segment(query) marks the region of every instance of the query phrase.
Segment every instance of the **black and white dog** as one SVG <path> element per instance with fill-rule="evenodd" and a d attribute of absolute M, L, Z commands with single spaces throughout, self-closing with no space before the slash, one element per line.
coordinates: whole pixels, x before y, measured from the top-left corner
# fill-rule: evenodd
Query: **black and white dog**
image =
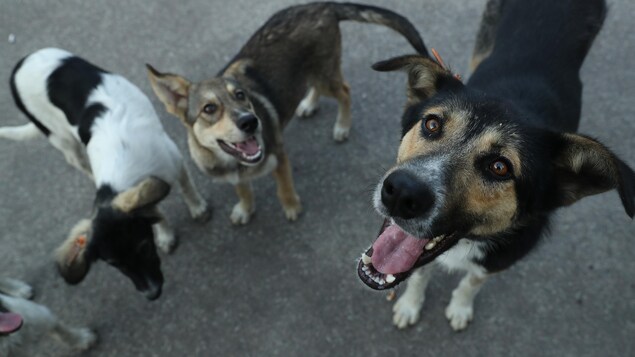
<path fill-rule="evenodd" d="M 171 251 L 176 242 L 173 233 L 156 206 L 169 193 L 171 185 L 176 182 L 180 187 L 192 217 L 198 220 L 206 220 L 209 216 L 207 204 L 194 187 L 184 166 L 181 154 L 174 143 L 165 132 L 148 98 L 133 84 L 121 76 L 107 72 L 62 49 L 47 48 L 28 55 L 15 66 L 10 80 L 11 90 L 17 106 L 32 122 L 23 126 L 0 128 L 0 137 L 21 141 L 46 136 L 51 144 L 63 153 L 68 163 L 85 173 L 94 180 L 97 188 L 93 215 L 90 220 L 81 220 L 72 230 L 71 235 L 57 251 L 58 269 L 67 282 L 73 284 L 82 281 L 94 260 L 101 259 L 114 266 L 131 279 L 138 290 L 143 291 L 149 300 L 160 297 L 163 279 L 154 239 L 153 226 L 156 231 L 156 244 L 165 252 Z"/>
<path fill-rule="evenodd" d="M 97 340 L 95 333 L 87 328 L 69 327 L 61 321 L 46 307 L 29 300 L 32 296 L 32 288 L 25 283 L 14 279 L 2 278 L 0 282 L 0 356 L 8 356 L 19 350 L 21 346 L 32 344 L 46 335 L 52 335 L 71 347 L 78 350 L 85 350 L 93 346 Z"/>

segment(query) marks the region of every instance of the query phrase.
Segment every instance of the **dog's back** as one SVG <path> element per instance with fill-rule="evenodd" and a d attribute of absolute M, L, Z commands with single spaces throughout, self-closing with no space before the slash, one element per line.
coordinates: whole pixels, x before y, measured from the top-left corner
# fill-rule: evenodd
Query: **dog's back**
<path fill-rule="evenodd" d="M 535 122 L 531 124 L 551 128 L 556 130 L 573 131 L 577 129 L 580 114 L 582 85 L 579 76 L 579 71 L 594 39 L 602 26 L 606 12 L 605 0 L 564 0 L 560 1 L 542 0 L 491 0 L 492 7 L 498 7 L 487 11 L 501 11 L 494 24 L 484 21 L 483 26 L 496 27 L 493 43 L 478 43 L 475 52 L 486 51 L 477 47 L 491 47 L 491 54 L 476 69 L 469 82 L 472 87 L 520 103 L 520 107 L 530 113 L 534 120 L 549 118 L 549 121 Z"/>

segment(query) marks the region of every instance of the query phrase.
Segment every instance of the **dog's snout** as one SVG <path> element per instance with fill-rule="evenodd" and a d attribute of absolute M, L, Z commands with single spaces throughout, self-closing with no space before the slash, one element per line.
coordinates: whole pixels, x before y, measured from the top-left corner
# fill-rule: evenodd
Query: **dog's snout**
<path fill-rule="evenodd" d="M 413 175 L 404 171 L 400 170 L 392 173 L 384 180 L 381 192 L 381 199 L 386 208 L 391 216 L 399 217 L 404 219 L 408 219 L 421 216 L 428 212 L 434 204 L 435 200 L 434 195 L 427 186 Z"/>
<path fill-rule="evenodd" d="M 239 129 L 240 129 L 246 133 L 251 134 L 255 132 L 258 127 L 258 120 L 256 116 L 254 114 L 250 113 L 246 113 L 241 115 L 240 116 L 236 123 Z"/>

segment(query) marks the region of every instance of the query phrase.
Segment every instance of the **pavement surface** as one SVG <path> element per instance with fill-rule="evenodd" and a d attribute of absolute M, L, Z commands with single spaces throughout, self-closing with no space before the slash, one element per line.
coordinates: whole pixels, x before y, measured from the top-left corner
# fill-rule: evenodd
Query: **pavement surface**
<path fill-rule="evenodd" d="M 182 241 L 176 253 L 162 258 L 166 281 L 161 299 L 149 303 L 113 267 L 96 263 L 84 282 L 74 287 L 67 286 L 55 271 L 50 255 L 78 219 L 89 215 L 94 189 L 89 181 L 65 163 L 62 156 L 43 140 L 28 143 L 0 142 L 0 275 L 24 279 L 36 288 L 36 300 L 48 306 L 69 324 L 90 326 L 98 332 L 101 342 L 86 356 L 523 356 L 635 356 L 635 223 L 626 216 L 615 191 L 592 197 L 558 212 L 551 235 L 534 253 L 508 271 L 490 280 L 475 301 L 475 320 L 465 332 L 453 333 L 443 313 L 459 277 L 439 272 L 431 282 L 419 324 L 401 332 L 391 324 L 392 312 L 386 294 L 369 290 L 356 276 L 356 258 L 375 238 L 381 221 L 371 207 L 370 192 L 386 168 L 393 164 L 399 140 L 399 119 L 404 99 L 404 75 L 372 72 L 371 63 L 413 51 L 404 39 L 383 26 L 343 22 L 343 71 L 352 88 L 354 125 L 349 142 L 338 146 L 330 137 L 337 109 L 334 100 L 322 99 L 320 112 L 312 119 L 293 121 L 285 134 L 296 185 L 306 210 L 297 222 L 288 224 L 276 199 L 274 181 L 270 176 L 256 181 L 257 212 L 249 226 L 233 227 L 228 218 L 236 198 L 231 186 L 214 183 L 192 165 L 186 150 L 185 133 L 178 120 L 168 115 L 152 93 L 145 74 L 144 63 L 197 80 L 214 75 L 270 15 L 295 1 L 200 0 L 186 1 L 69 1 L 1 0 L 0 5 L 0 82 L 7 83 L 12 66 L 27 53 L 47 46 L 63 47 L 131 80 L 151 97 L 166 129 L 186 154 L 193 179 L 214 208 L 214 219 L 203 225 L 192 222 L 179 195 L 171 195 L 162 206 Z M 635 56 L 635 1 L 612 0 L 607 21 L 581 71 L 585 85 L 581 132 L 598 137 L 635 168 L 635 70 L 632 60 Z M 484 1 L 442 0 L 410 1 L 367 1 L 405 14 L 417 27 L 430 47 L 435 47 L 454 70 L 467 76 L 467 66 Z M 27 122 L 13 104 L 7 84 L 0 86 L 0 125 L 17 125 Z M 47 340 L 28 348 L 32 356 L 73 356 L 73 351 Z"/>

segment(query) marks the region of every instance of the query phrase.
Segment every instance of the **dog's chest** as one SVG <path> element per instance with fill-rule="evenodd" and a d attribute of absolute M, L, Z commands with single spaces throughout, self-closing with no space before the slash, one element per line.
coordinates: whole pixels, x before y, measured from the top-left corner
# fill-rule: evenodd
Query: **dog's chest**
<path fill-rule="evenodd" d="M 449 271 L 462 270 L 466 271 L 477 270 L 484 272 L 486 270 L 479 264 L 475 263 L 477 260 L 482 259 L 485 255 L 485 243 L 472 241 L 467 239 L 460 239 L 455 246 L 450 249 L 435 259 L 435 262 Z"/>

